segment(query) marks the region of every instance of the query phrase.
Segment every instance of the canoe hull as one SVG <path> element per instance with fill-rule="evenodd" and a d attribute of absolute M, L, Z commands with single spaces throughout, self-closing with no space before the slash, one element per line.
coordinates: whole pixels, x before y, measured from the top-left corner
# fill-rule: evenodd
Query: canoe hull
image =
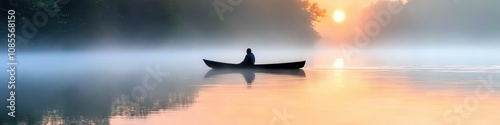
<path fill-rule="evenodd" d="M 298 69 L 303 68 L 306 62 L 306 61 L 293 62 L 285 63 L 267 64 L 258 64 L 250 66 L 237 64 L 233 64 L 220 62 L 203 59 L 203 60 L 208 67 L 215 69 Z"/>

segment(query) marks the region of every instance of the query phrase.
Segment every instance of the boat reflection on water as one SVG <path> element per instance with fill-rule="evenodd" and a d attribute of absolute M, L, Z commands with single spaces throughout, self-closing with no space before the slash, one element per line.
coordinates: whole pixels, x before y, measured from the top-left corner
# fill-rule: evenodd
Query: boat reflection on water
<path fill-rule="evenodd" d="M 205 78 L 209 78 L 221 75 L 228 74 L 241 74 L 244 78 L 247 84 L 247 88 L 251 88 L 256 76 L 255 74 L 257 73 L 261 73 L 279 75 L 285 75 L 301 77 L 306 77 L 306 76 L 305 72 L 301 69 L 279 69 L 275 70 L 263 69 L 211 69 L 205 74 Z"/>

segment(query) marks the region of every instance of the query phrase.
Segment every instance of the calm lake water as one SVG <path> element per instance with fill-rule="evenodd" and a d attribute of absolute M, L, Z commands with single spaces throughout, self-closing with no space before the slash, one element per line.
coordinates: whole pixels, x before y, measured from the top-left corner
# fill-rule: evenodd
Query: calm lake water
<path fill-rule="evenodd" d="M 115 63 L 100 68 L 92 67 L 90 62 L 68 66 L 62 65 L 52 65 L 46 68 L 42 64 L 20 65 L 16 90 L 16 119 L 8 118 L 6 108 L 1 109 L 4 115 L 1 119 L 3 124 L 127 124 L 213 125 L 330 125 L 334 124 L 371 125 L 437 125 L 457 123 L 467 125 L 500 125 L 500 78 L 499 67 L 433 66 L 399 67 L 367 67 L 338 70 L 326 68 L 305 68 L 301 70 L 212 70 L 203 66 L 186 69 L 159 64 L 139 65 L 122 65 Z M 1 97 L 7 97 L 6 87 L 1 87 Z M 157 71 L 157 65 L 160 73 L 150 73 Z M 2 77 L 3 82 L 8 80 Z M 3 106 L 8 102 L 2 102 Z"/>

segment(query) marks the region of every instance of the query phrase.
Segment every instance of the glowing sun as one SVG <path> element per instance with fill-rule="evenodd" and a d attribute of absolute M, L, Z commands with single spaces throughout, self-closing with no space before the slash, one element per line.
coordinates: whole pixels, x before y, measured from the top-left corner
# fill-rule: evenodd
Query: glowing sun
<path fill-rule="evenodd" d="M 340 22 L 344 21 L 345 17 L 345 16 L 344 12 L 340 11 L 336 11 L 335 13 L 334 11 L 333 18 L 335 22 Z"/>
<path fill-rule="evenodd" d="M 342 69 L 344 66 L 344 60 L 342 58 L 339 58 L 335 59 L 335 60 L 333 64 L 333 67 L 337 69 Z"/>

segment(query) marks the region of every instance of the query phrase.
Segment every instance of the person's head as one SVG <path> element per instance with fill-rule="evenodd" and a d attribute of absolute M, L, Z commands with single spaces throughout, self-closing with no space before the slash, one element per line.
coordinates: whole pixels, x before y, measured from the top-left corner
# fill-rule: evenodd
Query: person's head
<path fill-rule="evenodd" d="M 247 48 L 246 53 L 251 53 L 251 49 L 249 48 Z"/>

